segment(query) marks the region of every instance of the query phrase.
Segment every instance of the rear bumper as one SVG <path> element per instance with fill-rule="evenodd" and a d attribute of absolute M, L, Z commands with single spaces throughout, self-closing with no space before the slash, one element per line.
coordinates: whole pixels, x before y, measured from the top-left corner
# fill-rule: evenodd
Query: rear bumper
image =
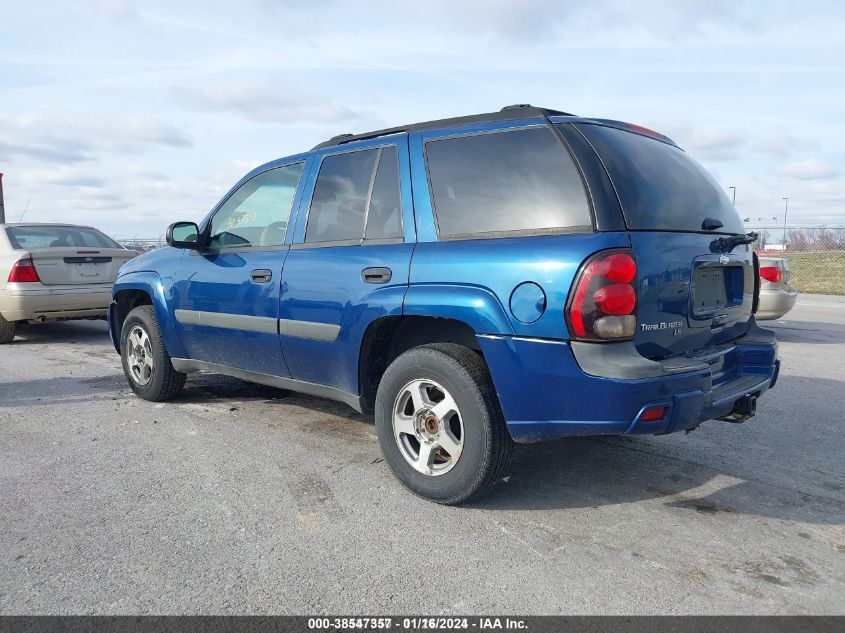
<path fill-rule="evenodd" d="M 759 320 L 772 320 L 780 318 L 786 314 L 793 308 L 797 298 L 798 292 L 794 290 L 787 290 L 779 288 L 767 288 L 764 286 L 761 290 L 756 318 Z"/>
<path fill-rule="evenodd" d="M 494 336 L 478 337 L 492 376 L 511 435 L 518 442 L 541 441 L 565 436 L 615 434 L 664 434 L 692 428 L 704 421 L 730 414 L 736 401 L 750 394 L 760 396 L 775 384 L 779 368 L 775 333 L 755 327 L 748 335 L 706 357 L 656 362 L 631 354 L 632 344 L 600 344 L 602 357 L 598 362 L 587 358 L 597 345 L 584 349 L 566 342 Z M 645 410 L 653 406 L 666 406 L 664 418 L 654 421 L 639 420 Z"/>
<path fill-rule="evenodd" d="M 10 284 L 0 291 L 0 313 L 8 321 L 28 320 L 43 317 L 50 319 L 59 318 L 105 317 L 111 298 L 111 284 L 84 286 L 46 286 L 42 284 Z"/>

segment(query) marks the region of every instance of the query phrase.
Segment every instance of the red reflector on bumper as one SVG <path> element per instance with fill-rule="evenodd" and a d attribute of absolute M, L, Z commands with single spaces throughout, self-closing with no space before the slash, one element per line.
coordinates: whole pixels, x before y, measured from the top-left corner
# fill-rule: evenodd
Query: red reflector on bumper
<path fill-rule="evenodd" d="M 666 406 L 657 406 L 646 409 L 640 417 L 640 421 L 644 421 L 646 422 L 659 420 L 665 417 L 666 411 Z"/>

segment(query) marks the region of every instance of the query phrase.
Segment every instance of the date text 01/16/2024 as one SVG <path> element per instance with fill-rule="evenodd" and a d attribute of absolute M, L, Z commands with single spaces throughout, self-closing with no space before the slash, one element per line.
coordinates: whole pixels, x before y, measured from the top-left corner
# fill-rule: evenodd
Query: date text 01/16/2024
<path fill-rule="evenodd" d="M 407 617 L 400 619 L 385 617 L 372 618 L 364 617 L 351 617 L 329 618 L 309 618 L 307 627 L 311 630 L 324 631 L 333 630 L 364 630 L 368 629 L 385 630 L 393 628 L 412 631 L 425 630 L 471 630 L 484 631 L 507 630 L 520 630 L 528 628 L 527 622 L 519 618 L 480 617 L 476 618 L 456 617 Z"/>

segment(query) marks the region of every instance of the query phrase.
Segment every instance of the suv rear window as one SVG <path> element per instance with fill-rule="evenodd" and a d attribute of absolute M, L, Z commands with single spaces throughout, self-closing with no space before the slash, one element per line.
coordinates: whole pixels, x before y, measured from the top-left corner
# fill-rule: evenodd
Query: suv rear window
<path fill-rule="evenodd" d="M 84 227 L 66 226 L 36 226 L 29 226 L 7 227 L 7 234 L 13 247 L 17 249 L 45 248 L 54 247 L 88 247 L 111 248 L 123 248 L 119 244 L 96 229 Z"/>
<path fill-rule="evenodd" d="M 440 236 L 458 236 L 470 234 L 552 230 L 591 226 L 591 217 L 582 181 L 572 159 L 553 131 L 545 126 L 428 141 L 426 151 L 432 197 Z"/>
<path fill-rule="evenodd" d="M 681 149 L 666 143 L 636 133 L 599 125 L 579 124 L 578 128 L 594 147 L 604 164 L 619 196 L 628 229 L 691 231 L 702 231 L 702 223 L 706 217 L 720 220 L 724 226 L 715 232 L 744 233 L 740 218 L 724 191 L 706 170 Z"/>

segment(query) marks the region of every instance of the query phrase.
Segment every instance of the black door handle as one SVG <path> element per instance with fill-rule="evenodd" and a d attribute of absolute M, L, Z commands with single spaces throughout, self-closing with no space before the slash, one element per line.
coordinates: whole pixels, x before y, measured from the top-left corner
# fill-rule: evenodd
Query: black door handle
<path fill-rule="evenodd" d="M 272 278 L 272 271 L 265 269 L 258 269 L 251 271 L 250 276 L 251 281 L 257 283 L 265 283 L 269 282 Z"/>
<path fill-rule="evenodd" d="M 392 277 L 392 273 L 391 269 L 384 267 L 372 267 L 366 268 L 362 271 L 362 279 L 365 283 L 378 284 L 383 284 L 389 282 Z"/>

